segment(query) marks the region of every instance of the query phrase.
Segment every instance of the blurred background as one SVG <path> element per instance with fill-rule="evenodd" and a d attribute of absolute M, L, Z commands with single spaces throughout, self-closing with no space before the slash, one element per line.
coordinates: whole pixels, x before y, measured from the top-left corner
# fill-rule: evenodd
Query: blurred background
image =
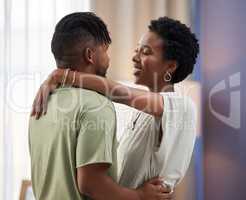
<path fill-rule="evenodd" d="M 179 20 L 188 25 L 196 34 L 200 42 L 201 50 L 199 58 L 193 74 L 185 81 L 175 87 L 192 96 L 196 104 L 198 111 L 197 139 L 191 164 L 184 181 L 177 187 L 175 200 L 246 200 L 246 172 L 246 110 L 243 103 L 246 99 L 246 91 L 243 86 L 246 82 L 246 42 L 244 38 L 246 34 L 246 4 L 245 0 L 107 0 L 0 0 L 0 149 L 0 199 L 6 200 L 31 199 L 30 193 L 25 194 L 25 190 L 29 191 L 29 182 L 23 180 L 30 180 L 30 161 L 28 149 L 28 118 L 34 96 L 42 81 L 56 66 L 50 50 L 50 44 L 55 25 L 64 15 L 77 11 L 93 11 L 105 21 L 111 33 L 113 42 L 110 48 L 111 66 L 107 77 L 129 84 L 133 82 L 131 57 L 139 38 L 146 30 L 150 20 L 162 16 L 168 16 Z M 120 135 L 128 114 L 127 107 L 116 105 L 118 116 L 118 135 Z"/>

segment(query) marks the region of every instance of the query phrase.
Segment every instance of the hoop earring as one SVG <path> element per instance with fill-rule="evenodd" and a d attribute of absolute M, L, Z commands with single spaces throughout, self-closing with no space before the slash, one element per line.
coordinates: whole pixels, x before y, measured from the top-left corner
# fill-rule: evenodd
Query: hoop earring
<path fill-rule="evenodd" d="M 170 72 L 166 71 L 166 72 L 164 76 L 164 81 L 166 82 L 170 82 L 172 78 L 172 76 Z"/>

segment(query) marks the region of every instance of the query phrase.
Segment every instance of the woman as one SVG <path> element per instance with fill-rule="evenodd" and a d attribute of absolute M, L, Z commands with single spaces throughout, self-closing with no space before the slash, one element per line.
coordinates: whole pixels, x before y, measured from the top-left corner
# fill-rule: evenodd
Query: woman
<path fill-rule="evenodd" d="M 165 17 L 156 20 L 152 20 L 149 26 L 149 31 L 143 35 L 133 56 L 135 83 L 148 87 L 149 91 L 128 87 L 105 78 L 94 75 L 59 69 L 55 70 L 41 88 L 35 100 L 32 115 L 40 116 L 47 108 L 48 95 L 61 84 L 93 90 L 107 96 L 113 101 L 127 105 L 136 109 L 130 123 L 126 128 L 119 145 L 118 152 L 120 170 L 119 177 L 119 183 L 124 186 L 135 188 L 142 184 L 144 181 L 156 176 L 160 176 L 164 178 L 164 183 L 172 188 L 183 178 L 188 167 L 192 154 L 195 138 L 195 110 L 194 105 L 188 97 L 178 95 L 174 90 L 174 84 L 184 80 L 193 70 L 199 50 L 198 42 L 195 36 L 188 27 L 178 21 Z"/>

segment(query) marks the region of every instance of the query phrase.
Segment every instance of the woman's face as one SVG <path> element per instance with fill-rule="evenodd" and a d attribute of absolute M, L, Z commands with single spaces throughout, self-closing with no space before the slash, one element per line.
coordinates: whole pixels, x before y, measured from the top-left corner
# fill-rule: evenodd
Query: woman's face
<path fill-rule="evenodd" d="M 156 33 L 149 31 L 143 35 L 139 42 L 134 55 L 132 59 L 134 63 L 134 70 L 135 82 L 136 84 L 140 84 L 148 87 L 151 88 L 157 87 L 158 86 L 154 84 L 160 84 L 158 83 L 163 82 L 163 78 L 165 73 L 167 69 L 167 66 L 165 61 L 163 57 L 163 41 Z"/>

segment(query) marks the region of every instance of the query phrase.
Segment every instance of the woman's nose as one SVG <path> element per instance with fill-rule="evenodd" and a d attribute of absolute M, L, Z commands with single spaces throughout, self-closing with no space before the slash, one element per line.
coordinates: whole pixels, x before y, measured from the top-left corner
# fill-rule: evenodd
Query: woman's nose
<path fill-rule="evenodd" d="M 138 52 L 135 52 L 133 58 L 132 56 L 132 61 L 135 62 L 140 62 L 140 57 Z"/>

